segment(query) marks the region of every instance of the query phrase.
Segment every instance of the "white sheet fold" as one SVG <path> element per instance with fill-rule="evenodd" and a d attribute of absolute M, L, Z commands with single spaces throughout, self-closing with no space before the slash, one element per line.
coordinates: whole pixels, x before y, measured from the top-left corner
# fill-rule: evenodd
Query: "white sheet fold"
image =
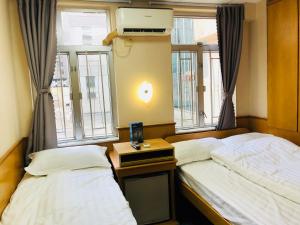
<path fill-rule="evenodd" d="M 179 173 L 179 177 L 191 187 L 196 192 L 209 202 L 221 215 L 235 225 L 299 225 L 300 217 L 300 205 L 264 188 L 252 182 L 233 171 L 211 160 L 201 161 L 180 166 Z"/>
<path fill-rule="evenodd" d="M 92 168 L 90 169 L 67 171 L 54 173 L 45 177 L 34 177 L 26 175 L 18 187 L 12 198 L 10 203 L 3 213 L 0 225 L 105 225 L 137 225 L 128 203 L 124 197 L 118 185 L 114 180 L 110 169 L 98 168 Z"/>
<path fill-rule="evenodd" d="M 267 136 L 245 142 L 238 145 L 227 145 L 212 152 L 211 155 L 213 160 L 238 173 L 249 180 L 266 188 L 273 192 L 278 194 L 288 199 L 297 203 L 300 203 L 300 148 L 296 145 L 282 138 L 271 136 Z"/>

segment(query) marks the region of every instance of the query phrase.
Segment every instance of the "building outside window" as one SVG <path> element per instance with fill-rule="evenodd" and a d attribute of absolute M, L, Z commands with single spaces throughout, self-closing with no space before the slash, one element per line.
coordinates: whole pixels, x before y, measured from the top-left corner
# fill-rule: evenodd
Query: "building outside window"
<path fill-rule="evenodd" d="M 80 140 L 104 138 L 115 136 L 112 107 L 110 82 L 111 78 L 110 66 L 111 56 L 111 49 L 103 46 L 101 42 L 109 32 L 109 20 L 107 11 L 73 11 L 63 10 L 58 12 L 57 17 L 57 35 L 58 47 L 55 72 L 51 86 L 51 90 L 54 101 L 55 115 L 58 141 L 62 142 L 76 140 Z"/>
<path fill-rule="evenodd" d="M 177 131 L 199 128 L 209 128 L 213 127 L 217 124 L 222 101 L 222 95 L 223 91 L 218 48 L 218 43 L 216 25 L 216 18 L 211 18 L 174 17 L 174 28 L 171 36 L 172 42 L 172 63 L 173 85 L 173 98 L 174 116 Z"/>

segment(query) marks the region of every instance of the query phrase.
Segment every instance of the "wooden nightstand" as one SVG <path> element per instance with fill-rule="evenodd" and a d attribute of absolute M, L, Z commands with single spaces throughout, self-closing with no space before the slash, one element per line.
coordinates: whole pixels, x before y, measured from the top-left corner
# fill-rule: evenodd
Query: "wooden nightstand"
<path fill-rule="evenodd" d="M 136 218 L 139 224 L 149 224 L 174 225 L 178 224 L 175 219 L 174 172 L 177 160 L 174 157 L 174 147 L 162 139 L 150 139 L 143 142 L 151 145 L 147 149 L 142 146 L 140 150 L 133 149 L 129 142 L 119 143 L 113 145 L 113 151 L 109 152 L 109 156 L 113 166 L 114 171 L 121 189 L 129 203 L 134 215 Z"/>

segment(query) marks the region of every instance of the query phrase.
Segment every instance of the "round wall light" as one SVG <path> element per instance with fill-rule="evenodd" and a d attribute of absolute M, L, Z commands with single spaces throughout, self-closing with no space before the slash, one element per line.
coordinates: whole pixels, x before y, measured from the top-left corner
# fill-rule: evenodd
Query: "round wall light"
<path fill-rule="evenodd" d="M 139 99 L 146 103 L 147 103 L 152 99 L 153 91 L 152 84 L 146 81 L 145 81 L 141 83 L 138 89 L 138 95 Z"/>

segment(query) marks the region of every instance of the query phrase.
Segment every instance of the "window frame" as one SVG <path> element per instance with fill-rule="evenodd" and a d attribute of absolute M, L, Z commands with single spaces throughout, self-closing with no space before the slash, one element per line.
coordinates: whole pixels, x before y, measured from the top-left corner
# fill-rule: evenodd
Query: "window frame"
<path fill-rule="evenodd" d="M 198 83 L 198 87 L 196 91 L 198 92 L 198 115 L 199 121 L 197 126 L 185 127 L 182 126 L 183 121 L 181 116 L 181 127 L 176 127 L 176 133 L 194 132 L 198 130 L 210 130 L 215 129 L 216 125 L 211 122 L 211 126 L 205 126 L 205 119 L 206 115 L 204 109 L 204 92 L 206 88 L 204 85 L 203 57 L 203 52 L 208 51 L 219 51 L 219 47 L 218 44 L 212 45 L 203 45 L 202 43 L 186 44 L 175 44 L 171 42 L 171 53 L 184 51 L 197 52 L 197 61 L 198 65 L 197 70 Z M 198 16 L 186 14 L 183 15 L 179 14 L 175 14 L 172 18 L 178 18 L 201 19 L 216 19 L 216 16 Z M 173 77 L 173 71 L 172 74 Z M 174 105 L 173 108 L 174 110 Z"/>
<path fill-rule="evenodd" d="M 116 125 L 116 117 L 115 86 L 115 77 L 113 63 L 113 55 L 111 46 L 95 45 L 57 45 L 57 55 L 62 54 L 67 54 L 69 61 L 70 91 L 70 95 L 73 112 L 73 138 L 69 138 L 63 139 L 58 140 L 58 144 L 64 146 L 69 144 L 81 142 L 83 143 L 93 141 L 97 141 L 114 139 L 118 138 L 117 130 Z M 83 120 L 82 115 L 81 98 L 80 81 L 78 63 L 78 54 L 84 54 L 88 53 L 107 54 L 108 67 L 109 75 L 110 108 L 111 112 L 111 123 L 112 135 L 101 136 L 85 137 L 84 134 Z M 111 29 L 110 17 L 111 13 L 109 9 L 97 8 L 98 9 L 75 8 L 67 8 L 63 7 L 58 9 L 59 13 L 63 11 L 66 12 L 102 12 L 106 13 L 108 33 L 112 30 Z"/>
<path fill-rule="evenodd" d="M 112 60 L 113 60 L 112 54 L 111 47 L 99 46 L 58 46 L 57 54 L 61 54 L 61 53 L 69 55 L 69 66 L 71 86 L 71 94 L 70 92 L 71 97 L 73 112 L 74 139 L 63 139 L 59 140 L 60 143 L 73 141 L 96 140 L 100 140 L 113 137 L 117 137 L 115 122 L 115 110 L 114 103 L 113 99 L 115 95 L 113 93 L 114 88 L 112 88 L 114 81 L 114 77 L 112 68 L 113 64 Z M 111 110 L 112 114 L 111 120 L 112 126 L 112 134 L 104 137 L 99 136 L 89 137 L 84 136 L 83 126 L 82 109 L 80 101 L 81 101 L 81 95 L 79 75 L 78 64 L 78 54 L 83 54 L 88 53 L 107 54 L 108 60 L 109 77 Z"/>
<path fill-rule="evenodd" d="M 181 125 L 179 129 L 177 130 L 187 130 L 191 129 L 200 128 L 204 126 L 204 101 L 200 101 L 200 99 L 204 99 L 203 72 L 203 47 L 201 43 L 194 45 L 181 45 L 183 44 L 178 45 L 176 44 L 171 46 L 172 53 L 179 53 L 179 54 L 183 52 L 192 52 L 196 53 L 197 59 L 197 66 L 196 70 L 197 82 L 197 86 L 196 88 L 198 100 L 197 104 L 198 108 L 197 113 L 197 118 L 198 122 L 197 126 L 188 127 L 184 127 L 183 125 L 182 98 L 182 94 L 181 95 L 180 100 L 181 108 L 180 106 L 181 112 Z M 181 64 L 179 67 L 181 71 Z M 180 80 L 180 86 L 182 85 Z M 194 125 L 194 120 L 193 123 Z"/>

